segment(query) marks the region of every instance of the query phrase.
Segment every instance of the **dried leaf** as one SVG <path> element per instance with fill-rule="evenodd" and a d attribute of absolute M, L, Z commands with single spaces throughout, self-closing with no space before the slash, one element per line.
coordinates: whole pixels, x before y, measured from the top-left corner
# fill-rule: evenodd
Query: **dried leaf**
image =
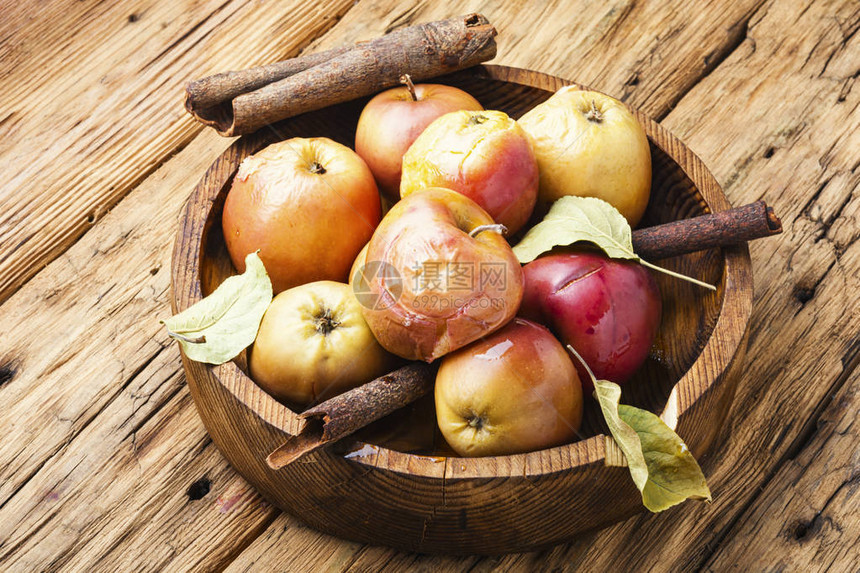
<path fill-rule="evenodd" d="M 253 252 L 246 257 L 246 269 L 243 274 L 227 278 L 215 291 L 184 311 L 160 322 L 167 327 L 169 335 L 178 341 L 187 357 L 195 361 L 213 364 L 221 364 L 232 359 L 255 340 L 262 318 L 273 297 L 272 283 L 258 254 Z"/>
<path fill-rule="evenodd" d="M 542 221 L 534 226 L 513 249 L 520 263 L 526 264 L 556 246 L 565 246 L 580 241 L 592 242 L 599 247 L 611 258 L 640 260 L 633 250 L 631 229 L 625 218 L 612 205 L 598 198 L 590 197 L 565 196 L 556 201 Z"/>
<path fill-rule="evenodd" d="M 620 404 L 621 389 L 618 384 L 604 380 L 598 380 L 574 347 L 566 346 L 585 368 L 595 387 L 594 393 L 613 438 L 626 457 L 630 473 L 634 483 L 641 493 L 644 506 L 656 514 L 689 498 L 711 501 L 711 495 L 701 468 L 681 438 L 655 414 L 635 407 Z"/>
<path fill-rule="evenodd" d="M 701 468 L 681 438 L 656 415 L 648 411 L 626 405 L 618 405 L 618 413 L 622 420 L 637 433 L 641 442 L 641 451 L 644 456 L 647 467 L 648 479 L 641 491 L 644 505 L 652 512 L 659 512 L 690 498 L 711 501 L 711 495 Z"/>
<path fill-rule="evenodd" d="M 640 490 L 645 507 L 656 514 L 689 498 L 711 500 L 711 495 L 700 467 L 681 438 L 656 415 L 648 411 L 619 403 L 621 389 L 617 384 L 603 380 L 594 380 L 595 393 L 608 426 L 613 437 L 625 455 L 634 484 Z"/>

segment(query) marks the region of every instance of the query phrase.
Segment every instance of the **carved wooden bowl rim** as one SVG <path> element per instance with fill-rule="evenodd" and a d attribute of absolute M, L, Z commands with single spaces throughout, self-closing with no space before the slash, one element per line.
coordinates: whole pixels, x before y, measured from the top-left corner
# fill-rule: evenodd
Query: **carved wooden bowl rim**
<path fill-rule="evenodd" d="M 752 307 L 751 266 L 747 246 L 723 248 L 722 298 L 716 323 L 704 347 L 694 362 L 673 387 L 661 417 L 674 430 L 678 423 L 723 375 L 743 340 Z M 545 450 L 514 455 L 479 458 L 455 458 L 464 477 L 501 477 L 500 468 L 510 468 L 511 475 L 520 474 L 527 468 L 529 476 L 557 472 L 594 464 L 623 465 L 624 461 L 613 441 L 601 433 L 583 440 Z M 678 165 L 698 190 L 702 205 L 712 212 L 729 209 L 730 205 L 718 183 L 702 161 L 679 140 L 642 112 L 633 109 L 652 143 Z M 294 434 L 302 425 L 297 414 L 275 400 L 259 387 L 232 361 L 210 368 L 223 386 L 264 421 L 288 434 Z M 208 221 L 215 201 L 244 157 L 258 150 L 247 144 L 247 136 L 238 140 L 214 162 L 189 199 L 182 217 L 203 211 Z M 173 289 L 177 292 L 191 292 L 188 307 L 202 297 L 200 274 L 205 224 L 195 236 L 178 237 L 174 257 L 184 256 L 186 261 L 174 261 Z M 375 456 L 351 457 L 351 461 L 367 466 L 441 481 L 437 458 L 401 452 L 370 444 Z M 554 91 L 563 86 L 580 84 L 538 72 L 498 65 L 482 65 L 468 71 L 491 79 L 532 88 Z M 226 159 L 232 163 L 233 171 L 227 175 L 219 164 Z M 183 255 L 178 247 L 181 240 L 193 242 Z M 183 264 L 193 266 L 192 273 L 176 272 Z M 195 285 L 185 284 L 187 276 L 194 276 Z M 356 442 L 356 449 L 364 448 L 365 442 Z"/>

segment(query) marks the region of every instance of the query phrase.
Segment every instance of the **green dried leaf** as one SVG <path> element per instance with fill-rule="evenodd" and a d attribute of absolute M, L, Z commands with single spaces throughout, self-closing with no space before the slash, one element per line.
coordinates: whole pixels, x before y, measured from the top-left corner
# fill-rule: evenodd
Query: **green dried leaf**
<path fill-rule="evenodd" d="M 526 264 L 556 246 L 565 246 L 580 241 L 592 242 L 599 247 L 611 258 L 640 260 L 633 250 L 631 229 L 625 218 L 612 205 L 598 198 L 590 197 L 565 196 L 556 201 L 542 221 L 534 226 L 513 249 L 520 263 Z"/>
<path fill-rule="evenodd" d="M 587 371 L 595 387 L 595 395 L 613 438 L 625 455 L 630 473 L 636 487 L 640 490 L 645 507 L 656 514 L 689 498 L 711 501 L 711 495 L 701 468 L 681 438 L 653 413 L 634 407 L 620 404 L 621 389 L 619 385 L 609 381 L 596 379 L 588 366 L 569 344 L 568 349 L 579 359 Z"/>
<path fill-rule="evenodd" d="M 603 380 L 594 380 L 595 393 L 608 426 L 613 437 L 625 455 L 630 473 L 636 487 L 640 490 L 645 507 L 656 514 L 689 498 L 711 500 L 711 495 L 700 467 L 681 438 L 653 413 L 631 406 L 619 404 L 621 389 L 617 384 Z"/>
<path fill-rule="evenodd" d="M 618 405 L 618 413 L 622 420 L 636 432 L 641 442 L 641 450 L 647 466 L 648 478 L 644 488 L 640 488 L 644 504 L 651 512 L 660 512 L 689 498 L 711 501 L 711 495 L 701 468 L 681 438 L 656 415 L 648 411 L 625 405 Z"/>
<path fill-rule="evenodd" d="M 243 274 L 227 278 L 215 291 L 184 311 L 160 322 L 166 326 L 169 335 L 178 341 L 187 357 L 195 361 L 213 364 L 221 364 L 230 360 L 254 342 L 263 316 L 273 297 L 272 283 L 258 254 L 253 252 L 246 257 L 246 269 Z"/>

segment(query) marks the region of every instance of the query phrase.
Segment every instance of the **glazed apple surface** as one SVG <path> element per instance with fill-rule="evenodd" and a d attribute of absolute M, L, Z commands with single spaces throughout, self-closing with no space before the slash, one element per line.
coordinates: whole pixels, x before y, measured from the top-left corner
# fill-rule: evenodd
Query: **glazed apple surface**
<path fill-rule="evenodd" d="M 511 454 L 539 450 L 569 442 L 575 438 L 582 419 L 582 390 L 579 378 L 567 351 L 545 327 L 518 317 L 500 330 L 443 358 L 436 380 L 435 395 L 438 425 L 448 444 L 461 456 L 483 456 Z"/>
<path fill-rule="evenodd" d="M 516 314 L 523 292 L 522 269 L 506 240 L 497 232 L 485 226 L 493 226 L 492 218 L 471 199 L 448 189 L 432 188 L 408 195 L 393 206 L 383 219 L 370 241 L 367 252 L 364 278 L 353 283 L 367 322 L 382 346 L 400 357 L 430 361 L 488 334 L 506 323 Z"/>
<path fill-rule="evenodd" d="M 318 281 L 287 290 L 276 296 L 265 313 L 250 355 L 251 378 L 272 396 L 293 405 L 304 406 L 319 402 L 385 374 L 393 368 L 396 360 L 379 345 L 365 322 L 359 305 L 349 285 L 330 281 Z"/>
<path fill-rule="evenodd" d="M 597 378 L 622 383 L 629 379 L 646 359 L 659 327 L 662 307 L 660 294 L 656 282 L 648 270 L 635 262 L 610 259 L 601 253 L 573 253 L 551 254 L 537 259 L 524 267 L 525 289 L 520 315 L 548 326 L 563 343 L 572 345 L 591 368 Z M 576 364 L 584 386 L 588 392 L 594 387 L 581 364 Z"/>
<path fill-rule="evenodd" d="M 274 144 L 247 158 L 241 163 L 225 203 L 222 219 L 224 238 L 234 266 L 243 273 L 245 256 L 258 249 L 276 293 L 311 281 L 328 280 L 346 282 L 351 265 L 361 248 L 369 239 L 381 218 L 381 202 L 373 176 L 363 160 L 349 148 L 326 138 L 295 138 Z"/>
<path fill-rule="evenodd" d="M 442 187 L 454 190 L 474 200 L 498 223 L 505 225 L 511 234 L 517 232 L 528 220 L 534 208 L 538 187 L 538 165 L 527 135 L 515 121 L 501 111 L 482 111 L 463 111 L 446 114 L 430 124 L 416 140 L 403 157 L 403 168 L 400 191 L 402 197 L 428 187 Z"/>
<path fill-rule="evenodd" d="M 586 91 L 570 86 L 560 89 L 546 101 L 526 113 L 518 122 L 530 137 L 540 169 L 539 211 L 547 210 L 554 201 L 565 195 L 590 196 L 602 199 L 616 207 L 633 227 L 639 222 L 648 203 L 651 183 L 651 163 L 649 143 L 644 130 L 635 117 L 620 101 L 598 92 Z"/>
<path fill-rule="evenodd" d="M 380 190 L 391 202 L 396 202 L 400 197 L 401 164 L 403 156 L 414 141 L 432 121 L 447 113 L 460 110 L 482 110 L 481 104 L 466 92 L 451 86 L 432 84 L 419 84 L 414 86 L 414 94 L 406 87 L 399 87 L 382 92 L 369 101 L 360 115 L 356 133 L 355 150 L 366 162 L 375 177 Z"/>

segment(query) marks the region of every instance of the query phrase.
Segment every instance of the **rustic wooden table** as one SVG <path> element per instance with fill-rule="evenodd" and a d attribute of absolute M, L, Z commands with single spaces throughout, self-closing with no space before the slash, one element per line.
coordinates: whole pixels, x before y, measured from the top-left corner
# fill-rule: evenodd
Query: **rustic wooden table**
<path fill-rule="evenodd" d="M 860 7 L 855 0 L 743 0 L 705 3 L 608 0 L 604 2 L 293 0 L 280 1 L 53 0 L 38 2 L 0 1 L 0 387 L 0 571 L 75 570 L 492 570 L 855 570 L 860 559 L 860 426 L 854 424 L 860 403 L 860 169 L 860 34 Z M 615 95 L 653 115 L 704 159 L 736 206 L 764 197 L 784 220 L 785 235 L 751 244 L 756 290 L 746 365 L 723 442 L 702 462 L 715 496 L 712 506 L 690 502 L 659 515 L 644 515 L 542 552 L 494 557 L 436 558 L 347 542 L 312 531 L 266 503 L 225 461 L 206 435 L 186 387 L 177 351 L 156 320 L 167 315 L 170 254 L 180 209 L 198 178 L 230 142 L 192 122 L 180 103 L 187 80 L 378 35 L 408 23 L 474 11 L 483 11 L 500 31 L 498 62 L 564 76 Z"/>

